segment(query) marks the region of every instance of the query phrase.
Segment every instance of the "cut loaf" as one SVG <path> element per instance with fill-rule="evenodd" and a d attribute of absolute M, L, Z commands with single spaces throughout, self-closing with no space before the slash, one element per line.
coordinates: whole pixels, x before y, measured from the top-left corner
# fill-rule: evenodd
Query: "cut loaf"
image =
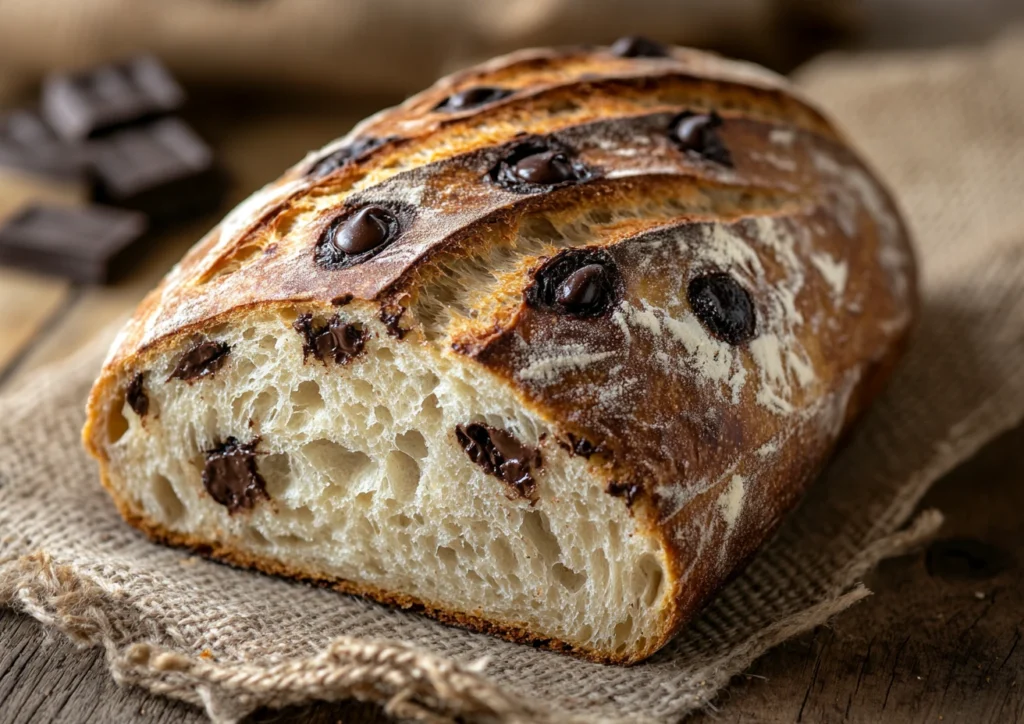
<path fill-rule="evenodd" d="M 521 51 L 446 78 L 418 96 L 367 120 L 251 197 L 197 244 L 146 299 L 120 335 L 92 392 L 84 438 L 123 517 L 154 538 L 261 571 L 320 582 L 472 628 L 605 661 L 634 663 L 656 652 L 764 542 L 888 375 L 913 316 L 916 280 L 906 232 L 890 197 L 822 115 L 768 71 L 698 52 L 628 39 L 608 48 Z"/>

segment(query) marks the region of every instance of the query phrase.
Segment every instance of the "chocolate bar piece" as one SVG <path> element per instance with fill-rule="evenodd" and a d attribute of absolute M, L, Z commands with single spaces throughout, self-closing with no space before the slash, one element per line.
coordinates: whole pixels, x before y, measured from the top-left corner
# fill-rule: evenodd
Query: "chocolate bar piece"
<path fill-rule="evenodd" d="M 49 76 L 43 83 L 41 105 L 44 117 L 63 139 L 70 141 L 81 141 L 129 124 L 150 120 L 177 110 L 183 105 L 185 95 L 181 88 L 162 65 L 154 57 L 142 56 L 123 63 L 106 65 L 77 73 L 62 73 Z"/>
<path fill-rule="evenodd" d="M 186 124 L 177 119 L 169 118 L 139 127 L 121 130 L 90 144 L 90 158 L 95 178 L 94 199 L 98 202 L 145 212 L 157 224 L 183 219 L 217 209 L 223 198 L 226 186 L 224 175 L 216 164 L 212 151 Z"/>
<path fill-rule="evenodd" d="M 52 131 L 36 113 L 28 110 L 16 110 L 0 116 L 0 222 L 32 203 L 80 204 L 88 199 L 89 189 L 83 156 L 80 150 L 58 140 Z"/>
<path fill-rule="evenodd" d="M 84 182 L 84 157 L 80 150 L 61 141 L 39 115 L 30 110 L 20 109 L 0 115 L 0 167 L 17 170 L 40 176 L 50 177 L 58 181 L 66 182 L 71 181 Z"/>
<path fill-rule="evenodd" d="M 100 283 L 110 281 L 124 271 L 139 239 L 143 237 L 147 227 L 146 217 L 138 213 L 95 206 L 80 208 L 52 206 L 33 206 L 25 209 L 0 228 L 0 263 L 16 266 L 47 274 L 63 276 L 79 282 Z"/>

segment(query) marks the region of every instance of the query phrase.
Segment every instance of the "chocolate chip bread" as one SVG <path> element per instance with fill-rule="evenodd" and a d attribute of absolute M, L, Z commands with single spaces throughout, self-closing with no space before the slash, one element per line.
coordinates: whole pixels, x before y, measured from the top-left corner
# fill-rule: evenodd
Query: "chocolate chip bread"
<path fill-rule="evenodd" d="M 479 630 L 604 661 L 634 663 L 659 650 L 771 533 L 888 375 L 916 309 L 914 264 L 903 222 L 885 190 L 824 117 L 769 71 L 693 51 L 627 39 L 611 47 L 521 51 L 446 78 L 418 96 L 369 119 L 250 198 L 203 239 L 144 301 L 115 344 L 91 396 L 84 442 L 99 461 L 104 483 L 127 520 L 154 538 L 269 573 L 313 580 Z"/>

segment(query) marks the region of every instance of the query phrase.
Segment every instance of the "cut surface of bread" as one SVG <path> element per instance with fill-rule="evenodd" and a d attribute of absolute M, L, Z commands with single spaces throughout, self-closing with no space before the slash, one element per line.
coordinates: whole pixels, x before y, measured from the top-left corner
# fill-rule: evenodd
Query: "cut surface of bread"
<path fill-rule="evenodd" d="M 887 193 L 821 115 L 767 71 L 689 50 L 645 45 L 642 57 L 622 57 L 607 49 L 527 50 L 452 76 L 402 105 L 374 116 L 246 201 L 199 243 L 145 300 L 114 345 L 90 399 L 85 444 L 100 462 L 102 479 L 126 519 L 157 539 L 267 572 L 324 583 L 466 626 L 608 662 L 633 663 L 655 653 L 762 544 L 826 460 L 836 441 L 887 378 L 915 311 L 915 270 L 904 226 Z"/>

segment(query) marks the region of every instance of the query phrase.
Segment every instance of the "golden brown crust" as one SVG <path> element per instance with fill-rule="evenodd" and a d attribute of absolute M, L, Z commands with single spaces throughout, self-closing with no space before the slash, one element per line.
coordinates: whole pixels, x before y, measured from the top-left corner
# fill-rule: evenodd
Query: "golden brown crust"
<path fill-rule="evenodd" d="M 530 65 L 543 65 L 546 71 L 519 80 L 531 92 L 451 117 L 428 111 L 450 92 L 471 85 L 507 79 L 521 61 L 504 62 L 477 72 L 467 71 L 461 84 L 442 81 L 398 107 L 374 116 L 343 139 L 296 166 L 237 210 L 193 248 L 157 290 L 143 301 L 134 318 L 159 323 L 133 327 L 121 347 L 122 356 L 149 346 L 191 324 L 200 323 L 239 305 L 279 300 L 326 301 L 348 293 L 363 299 L 378 299 L 401 274 L 422 264 L 424 255 L 450 243 L 451 232 L 469 233 L 469 223 L 485 224 L 494 212 L 518 213 L 515 206 L 524 199 L 478 183 L 499 149 L 525 129 L 541 135 L 564 132 L 597 121 L 612 135 L 617 117 L 625 122 L 639 114 L 672 116 L 681 109 L 718 110 L 722 115 L 779 120 L 782 126 L 835 138 L 835 132 L 815 109 L 794 96 L 781 78 L 702 53 L 678 49 L 679 58 L 630 60 L 581 51 L 527 53 Z M 382 254 L 352 274 L 340 275 L 317 268 L 305 252 L 322 226 L 311 222 L 304 233 L 295 233 L 295 218 L 309 199 L 336 197 L 355 204 L 361 196 L 402 199 L 415 189 L 417 203 L 434 208 L 438 217 L 422 236 L 409 237 L 393 255 Z M 387 143 L 324 177 L 310 180 L 301 174 L 333 150 L 365 137 L 390 139 Z M 685 163 L 668 164 L 667 171 L 716 183 L 724 177 L 720 169 Z M 416 142 L 426 150 L 407 172 L 400 170 L 414 152 Z M 246 262 L 245 275 L 219 274 L 239 261 Z M 274 233 L 283 226 L 290 230 L 287 244 Z M 784 180 L 769 172 L 767 186 L 772 188 Z M 650 175 L 659 169 L 641 166 L 633 172 Z M 594 149 L 597 164 L 610 159 L 599 149 Z M 534 95 L 554 94 L 533 108 Z M 551 113 L 568 105 L 578 107 L 577 111 Z M 444 218 L 453 211 L 461 212 L 458 219 Z"/>
<path fill-rule="evenodd" d="M 431 344 L 489 370 L 562 435 L 598 449 L 590 464 L 597 479 L 640 491 L 630 502 L 636 521 L 669 552 L 671 597 L 662 633 L 623 657 L 603 651 L 573 651 L 593 660 L 637 662 L 663 645 L 764 542 L 827 460 L 838 439 L 875 395 L 897 359 L 916 308 L 916 279 L 907 233 L 889 195 L 819 112 L 795 95 L 781 77 L 695 51 L 674 49 L 670 58 L 624 60 L 599 49 L 524 51 L 451 76 L 403 104 L 366 120 L 345 138 L 293 167 L 204 238 L 141 305 L 118 342 L 91 396 L 85 443 L 109 475 L 102 437 L 106 410 L 118 400 L 118 380 L 197 330 L 277 306 L 329 307 L 340 296 L 394 315 L 410 342 Z M 520 624 L 500 622 L 248 555 L 236 547 L 184 537 L 146 520 L 115 495 L 126 519 L 153 537 L 270 573 L 312 580 L 403 607 L 416 607 L 441 620 L 560 650 L 574 650 L 570 644 L 541 638 Z M 598 250 L 621 274 L 616 307 L 590 319 L 573 318 L 527 302 L 528 289 L 547 260 L 570 246 Z M 347 269 L 325 268 L 313 254 L 322 233 L 343 212 L 368 202 L 399 208 L 403 227 L 398 241 L 373 258 Z M 686 283 L 708 273 L 732 273 L 750 293 L 759 319 L 756 338 L 726 345 L 696 324 L 686 296 Z M 534 138 L 569 149 L 591 176 L 586 182 L 549 189 L 508 190 L 487 175 L 524 137 Z M 725 121 L 717 131 L 732 159 L 720 164 L 681 150 L 668 130 L 683 111 L 718 112 Z M 445 97 L 474 86 L 501 86 L 512 94 L 479 108 L 447 114 L 434 110 Z M 489 287 L 461 292 L 442 310 L 435 301 L 452 278 L 508 257 Z M 310 175 L 327 158 L 366 139 L 377 139 L 329 173 Z M 566 241 L 572 229 L 587 228 L 585 241 Z M 544 237 L 522 246 L 521 235 Z"/>

